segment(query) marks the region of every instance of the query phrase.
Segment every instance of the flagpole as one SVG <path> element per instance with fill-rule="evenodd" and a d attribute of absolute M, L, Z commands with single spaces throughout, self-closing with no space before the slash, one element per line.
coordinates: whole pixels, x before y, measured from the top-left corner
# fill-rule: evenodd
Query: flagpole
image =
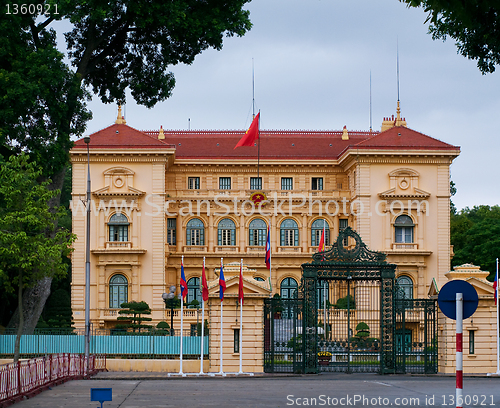
<path fill-rule="evenodd" d="M 496 271 L 494 284 L 494 296 L 496 307 L 496 329 L 497 351 L 497 369 L 496 373 L 488 373 L 487 376 L 494 375 L 500 376 L 500 341 L 499 334 L 500 336 L 499 329 L 499 315 L 500 299 L 498 299 L 498 285 L 499 265 L 499 261 L 496 257 Z"/>
<path fill-rule="evenodd" d="M 498 283 L 499 265 L 499 261 L 497 257 L 496 260 L 496 276 L 497 286 L 495 290 L 496 290 L 496 298 L 497 314 L 496 318 L 497 338 L 497 370 L 496 374 L 500 376 L 500 351 L 499 324 L 498 320 L 499 316 L 499 312 L 500 302 L 498 298 Z"/>
<path fill-rule="evenodd" d="M 205 374 L 203 373 L 204 353 L 204 326 L 205 306 L 205 302 L 202 295 L 202 311 L 201 332 L 201 340 L 200 361 L 200 374 Z M 203 274 L 205 270 L 205 257 L 203 257 Z M 203 276 L 202 278 L 202 286 L 203 284 Z"/>
<path fill-rule="evenodd" d="M 183 331 L 182 333 L 183 325 L 183 300 L 184 298 L 182 294 L 182 287 L 181 290 L 181 317 L 180 338 L 180 366 L 179 375 L 183 375 Z M 181 265 L 183 265 L 183 259 L 184 257 L 182 255 L 181 260 Z"/>
<path fill-rule="evenodd" d="M 223 299 L 221 299 L 221 306 L 220 327 L 220 369 L 219 374 L 224 375 L 223 370 Z M 223 259 L 221 256 L 221 270 L 222 272 L 223 264 Z M 219 278 L 220 280 L 220 276 L 219 274 Z M 222 290 L 222 288 L 219 289 Z"/>
<path fill-rule="evenodd" d="M 326 312 L 326 281 L 324 281 L 323 284 L 323 294 L 324 300 L 323 304 L 324 308 L 324 337 L 326 340 L 326 317 L 327 319 Z M 323 219 L 324 223 L 323 228 L 323 246 L 322 251 L 326 251 L 326 240 L 325 227 L 326 221 L 327 220 Z"/>
<path fill-rule="evenodd" d="M 243 324 L 242 326 L 243 312 L 243 299 L 240 299 L 239 303 L 240 313 L 240 322 L 239 343 L 239 374 L 243 374 L 242 367 L 242 339 L 243 335 L 242 330 Z M 240 274 L 242 274 L 243 260 L 244 259 L 241 259 L 240 264 Z"/>

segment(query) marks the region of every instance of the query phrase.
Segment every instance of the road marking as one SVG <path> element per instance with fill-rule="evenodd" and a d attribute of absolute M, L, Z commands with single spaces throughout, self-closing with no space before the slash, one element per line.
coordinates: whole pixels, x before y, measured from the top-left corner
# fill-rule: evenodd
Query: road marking
<path fill-rule="evenodd" d="M 373 383 L 383 385 L 388 387 L 392 387 L 392 385 L 386 383 L 374 381 L 363 381 L 366 383 Z"/>

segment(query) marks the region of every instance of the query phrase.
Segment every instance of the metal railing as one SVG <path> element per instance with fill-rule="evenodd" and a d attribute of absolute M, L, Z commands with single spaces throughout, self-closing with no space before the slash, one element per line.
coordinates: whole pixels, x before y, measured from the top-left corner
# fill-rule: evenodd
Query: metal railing
<path fill-rule="evenodd" d="M 0 407 L 5 407 L 21 400 L 25 397 L 29 397 L 38 393 L 52 385 L 61 383 L 73 379 L 78 379 L 93 375 L 98 372 L 106 369 L 106 357 L 93 355 L 89 356 L 88 367 L 84 356 L 80 354 L 76 354 L 65 353 L 51 355 L 0 365 Z"/>
<path fill-rule="evenodd" d="M 179 329 L 174 329 L 174 336 L 170 335 L 170 329 L 162 330 L 141 331 L 136 333 L 119 330 L 96 329 L 91 331 L 90 344 L 90 353 L 99 355 L 103 354 L 112 357 L 145 358 L 149 359 L 162 358 L 174 358 L 180 355 L 180 337 Z M 83 353 L 85 343 L 84 330 L 71 329 L 67 330 L 35 330 L 34 334 L 21 336 L 20 355 L 25 358 L 61 353 Z M 183 355 L 189 358 L 195 358 L 201 354 L 201 334 L 195 329 L 182 330 L 183 346 Z M 0 335 L 0 357 L 13 357 L 14 349 L 16 335 L 9 330 Z M 209 351 L 209 343 L 208 332 L 204 337 L 204 355 L 208 357 Z"/>

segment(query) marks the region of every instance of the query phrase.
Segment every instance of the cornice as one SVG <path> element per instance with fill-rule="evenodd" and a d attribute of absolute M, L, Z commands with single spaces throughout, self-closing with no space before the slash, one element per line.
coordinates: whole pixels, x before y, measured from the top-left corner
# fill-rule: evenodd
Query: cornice
<path fill-rule="evenodd" d="M 353 148 L 344 153 L 339 159 L 339 164 L 346 168 L 351 167 L 353 163 L 366 164 L 384 163 L 413 164 L 417 163 L 428 164 L 451 164 L 454 159 L 459 156 L 460 150 L 403 150 L 393 150 L 377 149 L 369 150 L 365 149 L 359 150 Z"/>

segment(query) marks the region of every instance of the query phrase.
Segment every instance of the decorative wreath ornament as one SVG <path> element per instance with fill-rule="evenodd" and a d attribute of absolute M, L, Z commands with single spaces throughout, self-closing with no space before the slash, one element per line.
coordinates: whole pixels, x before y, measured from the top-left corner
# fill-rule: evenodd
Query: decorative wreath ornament
<path fill-rule="evenodd" d="M 253 192 L 255 193 L 251 194 L 250 199 L 255 205 L 255 206 L 259 206 L 262 202 L 263 205 L 266 200 L 267 202 L 267 197 L 264 192 L 259 192 L 261 191 L 257 192 Z"/>

